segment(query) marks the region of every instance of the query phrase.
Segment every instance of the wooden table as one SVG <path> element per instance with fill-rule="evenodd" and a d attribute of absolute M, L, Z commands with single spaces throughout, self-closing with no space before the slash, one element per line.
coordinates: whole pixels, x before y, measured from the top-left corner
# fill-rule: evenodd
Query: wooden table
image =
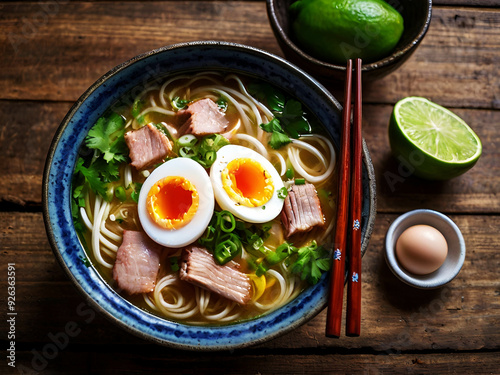
<path fill-rule="evenodd" d="M 86 374 L 91 373 L 244 373 L 253 374 L 346 373 L 367 374 L 390 373 L 500 373 L 500 234 L 500 157 L 500 13 L 498 0 L 435 0 L 431 26 L 421 46 L 402 68 L 384 79 L 364 86 L 364 135 L 372 156 L 377 178 L 378 214 L 373 235 L 363 263 L 363 297 L 362 336 L 357 338 L 328 339 L 324 334 L 326 311 L 293 332 L 264 344 L 242 350 L 216 353 L 186 352 L 154 345 L 122 331 L 102 317 L 87 313 L 83 300 L 59 266 L 46 239 L 41 210 L 41 182 L 45 157 L 54 132 L 74 101 L 97 79 L 114 66 L 140 53 L 165 45 L 186 41 L 212 39 L 242 43 L 282 55 L 268 23 L 264 1 L 227 1 L 71 2 L 52 0 L 45 2 L 0 2 L 0 177 L 0 238 L 1 258 L 0 277 L 1 345 L 3 353 L 9 348 L 7 305 L 7 263 L 15 263 L 16 292 L 15 355 L 16 371 L 9 367 L 5 354 L 0 361 L 0 373 Z M 475 130 L 483 142 L 483 155 L 475 167 L 464 175 L 446 182 L 428 182 L 410 176 L 390 154 L 387 133 L 389 116 L 395 101 L 410 95 L 424 96 L 453 110 Z M 443 288 L 430 291 L 418 291 L 399 282 L 387 267 L 383 254 L 384 237 L 390 223 L 400 214 L 415 208 L 436 209 L 450 216 L 462 230 L 467 248 L 465 264 L 457 278 Z M 66 329 L 72 333 L 67 341 L 61 338 Z"/>

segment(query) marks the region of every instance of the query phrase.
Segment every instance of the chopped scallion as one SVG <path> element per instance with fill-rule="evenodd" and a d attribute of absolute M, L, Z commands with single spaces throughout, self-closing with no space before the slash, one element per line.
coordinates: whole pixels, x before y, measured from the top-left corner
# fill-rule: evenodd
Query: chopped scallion
<path fill-rule="evenodd" d="M 296 178 L 295 181 L 295 185 L 304 185 L 305 183 L 305 179 L 303 178 Z"/>
<path fill-rule="evenodd" d="M 179 270 L 178 257 L 174 256 L 175 257 L 170 257 L 170 265 L 171 269 L 173 272 L 177 272 Z"/>
<path fill-rule="evenodd" d="M 177 143 L 180 148 L 181 147 L 189 146 L 190 147 L 194 146 L 197 143 L 198 139 L 192 134 L 187 134 L 182 136 L 177 140 Z"/>
<path fill-rule="evenodd" d="M 116 188 L 114 193 L 116 197 L 117 198 L 122 202 L 124 202 L 126 200 L 127 196 L 125 190 L 122 186 L 120 186 Z"/>
<path fill-rule="evenodd" d="M 277 194 L 278 198 L 283 199 L 287 198 L 288 192 L 286 187 L 283 187 L 279 189 Z"/>

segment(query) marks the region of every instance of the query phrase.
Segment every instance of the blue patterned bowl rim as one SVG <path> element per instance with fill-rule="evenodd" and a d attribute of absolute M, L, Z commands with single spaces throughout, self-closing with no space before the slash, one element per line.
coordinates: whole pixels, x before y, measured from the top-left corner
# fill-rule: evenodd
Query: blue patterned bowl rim
<path fill-rule="evenodd" d="M 134 88 L 153 82 L 167 74 L 204 70 L 215 70 L 238 73 L 265 80 L 296 96 L 314 113 L 339 147 L 341 105 L 326 89 L 306 73 L 283 59 L 260 49 L 233 43 L 217 41 L 202 41 L 177 44 L 160 48 L 135 57 L 111 70 L 94 83 L 76 102 L 65 117 L 56 132 L 47 157 L 43 178 L 43 215 L 49 241 L 56 257 L 78 290 L 82 292 L 90 306 L 126 330 L 143 338 L 160 344 L 181 349 L 204 350 L 223 350 L 239 348 L 260 343 L 290 331 L 311 319 L 327 305 L 328 275 L 324 275 L 318 284 L 307 289 L 291 302 L 276 311 L 255 319 L 225 326 L 193 326 L 169 321 L 148 313 L 125 300 L 107 284 L 93 267 L 87 267 L 82 260 L 86 255 L 74 229 L 71 214 L 71 178 L 80 147 L 89 129 L 117 99 Z M 364 143 L 363 185 L 362 252 L 366 250 L 373 227 L 376 207 L 374 171 L 367 148 Z"/>

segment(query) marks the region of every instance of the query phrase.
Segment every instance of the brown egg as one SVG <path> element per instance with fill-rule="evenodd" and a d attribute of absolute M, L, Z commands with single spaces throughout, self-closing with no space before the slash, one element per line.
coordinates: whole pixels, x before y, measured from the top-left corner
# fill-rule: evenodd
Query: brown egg
<path fill-rule="evenodd" d="M 408 271 L 417 275 L 423 275 L 431 273 L 438 269 L 444 262 L 448 253 L 448 247 L 445 237 L 436 229 L 428 225 L 416 225 L 406 229 L 400 236 L 396 243 L 396 256 L 401 265 Z"/>

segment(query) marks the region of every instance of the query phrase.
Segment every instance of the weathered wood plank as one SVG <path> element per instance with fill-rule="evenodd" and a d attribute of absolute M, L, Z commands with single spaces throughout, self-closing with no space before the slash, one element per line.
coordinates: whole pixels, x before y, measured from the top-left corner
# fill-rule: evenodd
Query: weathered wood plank
<path fill-rule="evenodd" d="M 237 2 L 186 1 L 182 2 L 136 2 L 88 3 L 70 2 L 47 12 L 36 3 L 6 3 L 1 16 L 0 27 L 3 31 L 0 41 L 0 50 L 7 59 L 2 59 L 0 67 L 5 69 L 0 86 L 9 92 L 1 98 L 10 98 L 58 100 L 76 100 L 90 84 L 114 66 L 143 52 L 166 45 L 196 40 L 224 40 L 268 48 L 272 52 L 278 53 L 279 49 L 270 30 L 264 2 Z M 43 19 L 31 20 L 32 27 L 23 22 L 25 14 L 46 15 Z"/>
<path fill-rule="evenodd" d="M 437 5 L 458 6 L 464 6 L 475 7 L 479 6 L 486 7 L 490 7 L 494 8 L 499 6 L 499 4 L 498 0 L 434 0 L 433 2 L 433 6 Z"/>
<path fill-rule="evenodd" d="M 469 110 L 457 109 L 453 110 L 474 129 L 483 141 L 483 155 L 475 167 L 460 177 L 444 182 L 430 182 L 411 176 L 404 163 L 391 156 L 387 133 L 387 128 L 392 106 L 374 105 L 365 105 L 363 131 L 370 150 L 376 173 L 379 212 L 401 212 L 416 208 L 432 208 L 447 212 L 500 212 L 500 198 L 497 193 L 500 189 L 500 167 L 498 163 L 500 146 L 499 134 L 491 124 L 500 123 L 500 111 Z M 41 185 L 44 162 L 53 134 L 69 108 L 71 103 L 26 102 L 22 101 L 0 101 L 0 123 L 5 125 L 0 128 L 0 148 L 3 152 L 3 157 L 0 163 L 0 175 L 4 177 L 0 186 L 0 202 L 10 202 L 20 205 L 41 205 Z"/>
<path fill-rule="evenodd" d="M 171 2 L 73 2 L 48 9 L 41 8 L 41 3 L 5 3 L 0 16 L 0 28 L 4 31 L 0 37 L 0 50 L 4 57 L 0 62 L 0 68 L 3 73 L 0 79 L 0 99 L 60 100 L 76 100 L 90 84 L 112 67 L 142 52 L 172 43 L 212 39 L 242 43 L 264 49 L 276 54 L 282 54 L 269 26 L 264 1 L 194 2 Z M 500 35 L 497 31 L 500 23 L 499 9 L 435 7 L 429 32 L 413 57 L 397 72 L 365 87 L 365 101 L 370 102 L 392 103 L 409 94 L 429 97 L 447 106 L 460 107 L 500 108 L 500 79 L 497 73 L 499 62 Z"/>
<path fill-rule="evenodd" d="M 497 276 L 500 261 L 498 228 L 500 224 L 500 216 L 483 216 L 461 215 L 451 216 L 463 232 L 468 251 L 463 269 L 454 281 L 440 289 L 428 291 L 417 290 L 399 282 L 386 265 L 383 254 L 384 237 L 388 227 L 397 215 L 380 214 L 377 218 L 375 229 L 368 251 L 363 260 L 363 296 L 362 335 L 358 338 L 341 337 L 338 341 L 324 337 L 326 311 L 293 332 L 254 348 L 269 349 L 329 348 L 333 350 L 355 350 L 388 354 L 416 350 L 500 350 L 500 332 L 498 328 L 498 318 L 500 314 L 500 283 Z M 6 275 L 6 263 L 16 263 L 16 309 L 20 316 L 17 325 L 18 343 L 31 343 L 39 345 L 49 341 L 49 333 L 55 334 L 64 330 L 67 322 L 75 322 L 83 331 L 71 338 L 71 343 L 85 345 L 97 342 L 104 344 L 147 344 L 142 340 L 130 335 L 113 325 L 86 305 L 83 298 L 70 283 L 54 258 L 45 236 L 41 213 L 16 213 L 2 212 L 0 216 L 0 240 L 2 247 L 0 273 Z M 0 323 L 0 331 L 6 332 L 7 322 L 3 319 Z M 5 306 L 6 294 L 0 295 L 0 305 Z M 0 287 L 6 289 L 6 278 L 0 278 Z"/>
<path fill-rule="evenodd" d="M 34 204 L 40 205 L 41 201 L 42 176 L 46 157 L 53 136 L 58 126 L 71 106 L 71 103 L 47 103 L 23 101 L 0 101 L 0 146 L 3 156 L 0 162 L 0 173 L 2 180 L 0 187 L 0 204 L 2 201 L 11 202 L 19 205 Z"/>
<path fill-rule="evenodd" d="M 221 365 L 225 374 L 333 374 L 415 374 L 467 374 L 471 373 L 496 374 L 500 363 L 498 353 L 492 352 L 479 353 L 415 354 L 382 355 L 342 353 L 338 354 L 324 353 L 320 350 L 313 354 L 293 353 L 282 353 L 275 355 L 268 353 L 255 354 L 251 351 L 237 351 L 233 353 L 196 353 L 196 360 L 192 359 L 193 354 L 152 347 L 136 349 L 136 347 L 126 348 L 119 346 L 98 346 L 98 353 L 88 346 L 75 351 L 72 347 L 57 352 L 55 358 L 51 358 L 51 352 L 47 350 L 48 360 L 43 355 L 43 347 L 37 347 L 30 351 L 17 352 L 17 367 L 23 369 L 25 374 L 43 373 L 45 375 L 71 374 L 76 375 L 93 373 L 104 374 L 118 373 L 123 374 L 139 374 L 150 373 L 167 369 L 169 374 L 210 374 L 221 373 Z"/>

